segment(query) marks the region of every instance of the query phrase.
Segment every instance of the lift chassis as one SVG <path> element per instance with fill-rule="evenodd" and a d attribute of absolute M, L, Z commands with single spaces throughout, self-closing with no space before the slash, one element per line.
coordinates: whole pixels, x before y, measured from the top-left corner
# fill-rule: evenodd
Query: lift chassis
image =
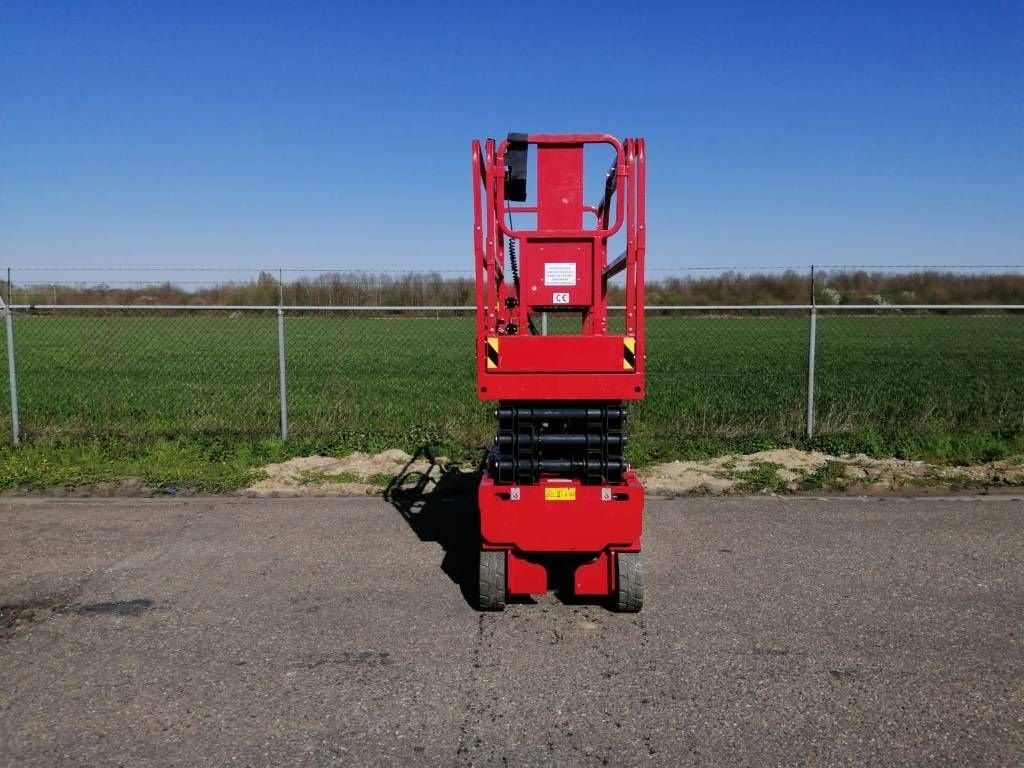
<path fill-rule="evenodd" d="M 625 459 L 627 402 L 644 398 L 645 145 L 643 139 L 619 140 L 606 134 L 510 134 L 505 141 L 472 141 L 477 324 L 477 396 L 483 401 L 496 401 L 497 432 L 478 491 L 480 517 L 479 606 L 500 611 L 510 597 L 543 593 L 552 587 L 574 595 L 608 599 L 618 611 L 639 611 L 643 601 L 643 570 L 640 556 L 644 491 Z M 584 202 L 584 149 L 590 145 L 605 145 L 615 155 L 598 201 L 590 206 Z M 625 306 L 609 317 L 609 281 L 619 275 Z M 531 147 L 535 152 L 536 200 L 527 206 L 527 168 Z M 609 240 L 617 235 L 626 245 L 620 256 L 608 261 Z M 548 316 L 558 322 L 559 335 L 546 334 Z"/>

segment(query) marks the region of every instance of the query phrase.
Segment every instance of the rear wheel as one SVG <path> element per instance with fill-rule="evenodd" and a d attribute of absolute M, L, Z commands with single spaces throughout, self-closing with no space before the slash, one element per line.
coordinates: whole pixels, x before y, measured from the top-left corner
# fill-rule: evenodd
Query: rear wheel
<path fill-rule="evenodd" d="M 616 552 L 616 575 L 617 585 L 614 604 L 615 610 L 621 612 L 638 612 L 642 609 L 644 592 L 644 575 L 643 564 L 640 553 Z"/>
<path fill-rule="evenodd" d="M 503 551 L 481 550 L 479 561 L 478 605 L 481 610 L 488 610 L 499 611 L 504 609 L 506 600 L 506 564 L 507 554 Z"/>

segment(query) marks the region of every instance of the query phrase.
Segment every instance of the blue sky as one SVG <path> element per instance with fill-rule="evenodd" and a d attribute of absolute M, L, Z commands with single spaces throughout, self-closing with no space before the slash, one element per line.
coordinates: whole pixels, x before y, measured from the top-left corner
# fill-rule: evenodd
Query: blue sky
<path fill-rule="evenodd" d="M 1024 2 L 774 3 L 420 3 L 17 2 L 0 9 L 0 267 L 262 267 L 459 270 L 471 268 L 469 139 L 520 132 L 583 131 L 645 136 L 649 151 L 649 260 L 651 267 L 834 264 L 1024 264 Z"/>

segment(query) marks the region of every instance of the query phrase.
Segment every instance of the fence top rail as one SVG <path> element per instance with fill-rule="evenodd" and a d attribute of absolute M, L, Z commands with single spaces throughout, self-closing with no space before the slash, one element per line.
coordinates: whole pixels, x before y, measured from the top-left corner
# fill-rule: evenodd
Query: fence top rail
<path fill-rule="evenodd" d="M 185 305 L 169 304 L 164 305 L 108 304 L 10 304 L 5 306 L 0 299 L 0 307 L 12 310 L 28 310 L 65 311 L 69 310 L 146 311 L 267 311 L 302 312 L 325 311 L 366 312 L 475 312 L 476 306 L 437 305 L 417 306 L 401 305 L 373 306 L 357 305 Z M 841 305 L 821 304 L 774 304 L 748 305 L 647 305 L 645 311 L 680 311 L 703 312 L 726 311 L 808 311 L 812 309 L 819 311 L 953 310 L 1024 310 L 1024 304 L 852 304 Z M 609 310 L 624 310 L 625 306 L 609 306 Z"/>
<path fill-rule="evenodd" d="M 842 305 L 820 304 L 774 304 L 752 305 L 647 305 L 645 309 L 651 311 L 661 310 L 684 311 L 718 311 L 809 310 L 814 309 L 820 311 L 843 310 L 870 311 L 900 310 L 1024 310 L 1024 304 L 852 304 Z M 609 309 L 624 309 L 617 306 Z"/>
<path fill-rule="evenodd" d="M 396 312 L 439 311 L 476 311 L 475 306 L 377 306 L 317 305 L 170 305 L 100 304 L 13 304 L 10 309 L 35 310 L 121 310 L 164 311 L 273 311 L 282 310 L 286 312 L 303 311 L 338 311 L 371 312 L 383 311 Z"/>
<path fill-rule="evenodd" d="M 911 304 L 889 305 L 860 304 L 838 305 L 825 305 L 817 304 L 814 309 L 820 310 L 884 310 L 888 309 L 907 310 L 946 310 L 950 309 L 963 310 L 1024 310 L 1024 305 L 1020 304 Z"/>

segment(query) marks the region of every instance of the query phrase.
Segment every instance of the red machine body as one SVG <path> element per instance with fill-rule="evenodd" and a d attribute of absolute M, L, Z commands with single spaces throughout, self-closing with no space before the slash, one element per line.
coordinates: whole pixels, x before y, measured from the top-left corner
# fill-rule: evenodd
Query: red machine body
<path fill-rule="evenodd" d="M 483 400 L 636 400 L 644 396 L 643 267 L 645 248 L 645 152 L 643 139 L 628 139 L 623 143 L 603 133 L 572 135 L 528 135 L 526 143 L 537 147 L 537 205 L 513 207 L 505 198 L 506 156 L 511 141 L 473 143 L 478 365 L 478 397 Z M 583 155 L 586 144 L 606 144 L 615 149 L 616 159 L 605 184 L 605 194 L 595 206 L 583 202 Z M 581 313 L 580 334 L 567 336 L 541 336 L 528 333 L 527 315 L 544 311 Z M 620 272 L 625 272 L 625 333 L 608 333 L 608 281 Z M 522 266 L 521 291 L 509 277 L 506 246 L 514 238 Z M 625 226 L 626 251 L 609 265 L 607 254 L 608 240 Z M 508 222 L 510 214 L 535 214 L 537 226 L 530 230 L 513 230 Z M 592 216 L 594 227 L 584 227 L 587 215 Z"/>
<path fill-rule="evenodd" d="M 478 494 L 481 532 L 480 603 L 483 608 L 502 608 L 507 596 L 546 592 L 555 573 L 571 573 L 571 590 L 577 595 L 612 595 L 621 610 L 638 610 L 642 602 L 642 570 L 639 558 L 644 489 L 624 461 L 626 402 L 644 397 L 643 268 L 645 249 L 645 147 L 642 139 L 619 140 L 606 134 L 512 134 L 504 141 L 472 142 L 476 274 L 478 398 L 497 402 L 498 432 Z M 606 145 L 615 153 L 600 199 L 590 206 L 584 200 L 584 158 L 587 145 Z M 608 305 L 609 280 L 624 272 L 624 315 L 610 324 Z M 536 328 L 536 320 L 542 316 L 579 318 L 573 333 L 547 336 Z M 527 202 L 527 160 L 530 147 L 536 150 L 535 204 L 512 205 Z M 626 250 L 609 263 L 608 240 L 623 232 Z M 513 227 L 514 219 L 533 218 L 532 226 Z"/>

